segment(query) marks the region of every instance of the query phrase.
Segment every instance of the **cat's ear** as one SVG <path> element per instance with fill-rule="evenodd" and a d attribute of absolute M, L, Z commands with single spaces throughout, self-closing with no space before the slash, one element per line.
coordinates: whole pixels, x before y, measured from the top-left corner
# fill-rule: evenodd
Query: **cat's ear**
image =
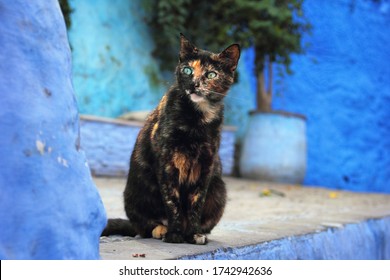
<path fill-rule="evenodd" d="M 180 47 L 179 60 L 182 61 L 187 57 L 188 57 L 198 52 L 198 49 L 184 36 L 181 32 L 180 34 Z"/>
<path fill-rule="evenodd" d="M 234 71 L 237 67 L 238 62 L 240 57 L 240 48 L 239 44 L 233 44 L 225 49 L 225 50 L 218 55 L 219 59 L 223 60 L 225 64 L 227 64 L 231 71 Z"/>

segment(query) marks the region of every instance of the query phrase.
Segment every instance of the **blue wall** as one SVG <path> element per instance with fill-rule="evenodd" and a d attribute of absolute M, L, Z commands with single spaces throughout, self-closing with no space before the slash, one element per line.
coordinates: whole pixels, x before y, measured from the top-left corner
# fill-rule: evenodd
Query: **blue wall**
<path fill-rule="evenodd" d="M 390 192 L 390 121 L 390 69 L 388 65 L 390 58 L 388 47 L 390 43 L 390 1 L 382 0 L 379 4 L 369 0 L 318 1 L 306 0 L 304 6 L 307 16 L 313 27 L 312 35 L 303 39 L 311 44 L 306 55 L 294 56 L 292 67 L 295 74 L 284 77 L 282 84 L 275 84 L 277 95 L 274 101 L 274 108 L 303 114 L 307 116 L 308 150 L 308 167 L 305 184 L 364 191 Z M 153 43 L 144 21 L 141 1 L 111 1 L 107 0 L 91 1 L 69 0 L 73 9 L 72 20 L 73 26 L 69 33 L 74 59 L 74 83 L 81 113 L 111 117 L 116 117 L 127 111 L 152 109 L 168 86 L 159 73 L 155 62 L 150 53 L 153 48 Z M 238 126 L 237 136 L 239 140 L 243 136 L 248 119 L 248 112 L 254 108 L 255 81 L 253 74 L 253 49 L 243 51 L 239 65 L 240 83 L 234 86 L 226 99 L 226 124 Z M 148 73 L 154 73 L 155 81 L 151 82 Z M 185 31 L 190 38 L 191 31 Z"/>
<path fill-rule="evenodd" d="M 156 74 L 156 79 L 160 79 L 157 67 L 151 60 L 151 52 L 153 48 L 153 44 L 143 20 L 144 14 L 139 1 L 107 0 L 68 0 L 74 11 L 71 16 L 72 27 L 69 33 L 69 38 L 73 53 L 73 69 L 75 89 L 81 114 L 90 114 L 109 117 L 116 117 L 129 110 L 149 110 L 157 104 L 164 91 L 159 83 L 152 83 L 147 74 L 152 73 Z"/>
<path fill-rule="evenodd" d="M 390 50 L 390 1 L 384 1 L 380 4 L 376 4 L 371 1 L 320 1 L 306 0 L 305 5 L 306 13 L 313 26 L 312 36 L 306 36 L 305 40 L 311 44 L 306 55 L 293 57 L 293 67 L 294 75 L 285 77 L 281 96 L 274 101 L 275 108 L 301 113 L 308 117 L 308 168 L 305 183 L 352 190 L 390 192 Z"/>

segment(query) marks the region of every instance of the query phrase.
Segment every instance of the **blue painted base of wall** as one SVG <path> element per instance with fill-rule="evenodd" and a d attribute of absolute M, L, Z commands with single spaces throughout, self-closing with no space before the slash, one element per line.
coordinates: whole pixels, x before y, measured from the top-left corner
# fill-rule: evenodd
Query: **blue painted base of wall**
<path fill-rule="evenodd" d="M 144 122 L 127 121 L 83 115 L 81 118 L 81 126 L 80 130 L 81 136 L 81 147 L 85 150 L 89 166 L 93 175 L 98 176 L 127 176 L 131 154 L 138 134 Z M 231 127 L 225 127 L 222 132 L 221 144 L 219 152 L 222 162 L 224 175 L 231 175 L 233 171 L 234 161 L 235 128 Z"/>
<path fill-rule="evenodd" d="M 390 220 L 390 216 L 382 219 L 370 220 L 356 224 L 349 224 L 342 228 L 335 228 L 314 234 L 300 236 L 296 236 L 259 244 L 237 248 L 227 248 L 208 253 L 192 256 L 185 257 L 181 259 L 202 260 L 208 259 L 223 260 L 235 260 L 239 259 L 250 260 L 375 260 L 390 259 Z"/>

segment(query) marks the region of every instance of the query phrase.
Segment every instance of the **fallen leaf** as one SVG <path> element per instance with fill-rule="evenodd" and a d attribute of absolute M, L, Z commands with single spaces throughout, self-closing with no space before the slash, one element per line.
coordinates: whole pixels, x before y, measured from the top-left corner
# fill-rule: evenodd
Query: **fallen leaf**
<path fill-rule="evenodd" d="M 335 192 L 330 192 L 329 195 L 330 200 L 331 199 L 335 199 L 339 197 L 339 193 Z"/>
<path fill-rule="evenodd" d="M 271 193 L 270 189 L 267 188 L 263 190 L 262 191 L 260 195 L 261 196 L 270 196 L 271 194 Z"/>
<path fill-rule="evenodd" d="M 260 193 L 260 197 L 276 195 L 277 196 L 284 197 L 285 195 L 284 193 L 276 190 L 265 188 L 267 189 L 265 189 Z"/>

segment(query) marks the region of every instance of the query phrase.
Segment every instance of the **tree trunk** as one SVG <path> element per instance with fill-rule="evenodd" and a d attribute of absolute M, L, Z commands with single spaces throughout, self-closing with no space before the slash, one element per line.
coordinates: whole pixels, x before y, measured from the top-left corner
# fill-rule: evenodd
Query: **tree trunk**
<path fill-rule="evenodd" d="M 263 70 L 258 73 L 257 80 L 257 94 L 256 92 L 257 111 L 264 112 L 269 112 L 271 111 L 272 91 L 272 67 L 271 67 L 267 67 L 269 72 L 271 68 L 271 72 L 269 74 L 268 90 L 266 90 L 265 79 L 264 70 Z M 271 64 L 270 62 L 269 65 Z"/>

